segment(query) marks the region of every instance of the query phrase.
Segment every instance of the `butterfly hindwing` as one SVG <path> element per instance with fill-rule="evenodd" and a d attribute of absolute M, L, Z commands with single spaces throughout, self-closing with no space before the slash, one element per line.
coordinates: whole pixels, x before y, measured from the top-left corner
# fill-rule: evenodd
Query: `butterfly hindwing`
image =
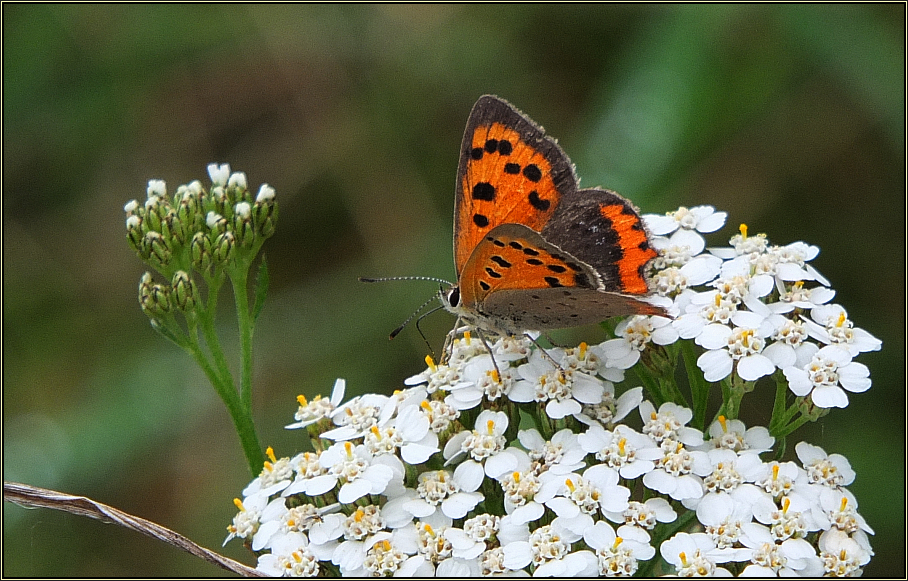
<path fill-rule="evenodd" d="M 644 271 L 648 262 L 658 255 L 649 242 L 649 237 L 642 220 L 632 203 L 616 193 L 601 189 L 585 189 L 566 194 L 554 215 L 542 230 L 541 234 L 546 241 L 571 254 L 591 266 L 602 278 L 603 290 L 636 295 L 644 295 L 649 293 Z"/>
<path fill-rule="evenodd" d="M 473 250 L 488 233 L 501 224 L 511 223 L 522 224 L 539 233 L 557 211 L 562 197 L 576 191 L 576 179 L 570 161 L 554 140 L 544 134 L 544 130 L 508 103 L 494 96 L 483 96 L 476 102 L 470 115 L 463 139 L 455 195 L 455 219 L 454 236 L 455 266 L 459 278 Z"/>

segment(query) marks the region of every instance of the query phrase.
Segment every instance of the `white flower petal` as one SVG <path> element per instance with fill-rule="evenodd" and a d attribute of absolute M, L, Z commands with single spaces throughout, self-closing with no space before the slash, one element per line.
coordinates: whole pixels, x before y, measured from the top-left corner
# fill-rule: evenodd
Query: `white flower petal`
<path fill-rule="evenodd" d="M 533 552 L 530 543 L 526 541 L 515 541 L 502 546 L 504 554 L 503 565 L 509 569 L 516 571 L 524 568 L 533 560 Z"/>
<path fill-rule="evenodd" d="M 373 488 L 373 483 L 363 477 L 358 479 L 345 483 L 341 488 L 338 494 L 338 501 L 345 504 L 349 504 L 370 493 Z"/>
<path fill-rule="evenodd" d="M 466 460 L 456 467 L 454 473 L 454 482 L 463 490 L 470 492 L 476 491 L 481 485 L 485 475 L 482 465 L 474 460 Z"/>
<path fill-rule="evenodd" d="M 697 360 L 697 365 L 704 373 L 704 377 L 707 381 L 714 382 L 721 380 L 728 376 L 732 372 L 733 361 L 727 350 L 722 349 L 720 350 L 713 350 L 704 352 Z"/>
<path fill-rule="evenodd" d="M 473 492 L 458 492 L 446 499 L 441 504 L 442 512 L 447 516 L 453 519 L 458 519 L 463 517 L 479 503 L 485 498 L 482 494 Z"/>
<path fill-rule="evenodd" d="M 829 408 L 833 407 L 844 408 L 848 406 L 848 398 L 844 391 L 838 386 L 825 386 L 817 386 L 813 391 L 811 397 L 812 401 L 818 406 L 822 408 Z"/>
<path fill-rule="evenodd" d="M 754 354 L 743 357 L 738 361 L 737 370 L 739 376 L 746 381 L 754 381 L 775 371 L 775 365 L 769 358 L 761 354 Z"/>

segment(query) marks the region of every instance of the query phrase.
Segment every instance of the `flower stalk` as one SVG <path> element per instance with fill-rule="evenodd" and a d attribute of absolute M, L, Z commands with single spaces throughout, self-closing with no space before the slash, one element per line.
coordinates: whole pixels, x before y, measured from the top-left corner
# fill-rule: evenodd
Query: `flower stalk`
<path fill-rule="evenodd" d="M 255 320 L 263 305 L 268 278 L 266 264 L 263 259 L 259 268 L 254 308 L 249 307 L 249 272 L 265 240 L 273 234 L 278 212 L 273 189 L 264 184 L 255 198 L 247 188 L 245 173 L 231 173 L 228 165 L 211 164 L 208 169 L 212 185 L 207 191 L 198 180 L 179 187 L 173 196 L 168 196 L 165 181 L 150 179 L 144 206 L 134 200 L 126 204 L 127 240 L 139 257 L 170 283 L 154 283 L 152 273 L 144 273 L 140 286 L 140 304 L 155 330 L 187 352 L 200 367 L 226 406 L 236 429 L 247 462 L 254 475 L 265 460 L 252 419 L 252 342 Z M 240 343 L 239 385 L 235 379 L 217 333 L 215 317 L 220 291 L 228 278 L 234 295 Z"/>

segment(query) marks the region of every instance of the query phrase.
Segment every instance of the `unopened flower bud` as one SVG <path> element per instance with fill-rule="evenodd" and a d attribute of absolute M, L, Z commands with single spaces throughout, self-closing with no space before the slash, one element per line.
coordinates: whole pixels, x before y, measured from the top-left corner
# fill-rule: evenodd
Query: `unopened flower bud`
<path fill-rule="evenodd" d="M 245 246 L 251 246 L 255 238 L 255 232 L 251 218 L 251 205 L 247 202 L 240 202 L 234 207 L 233 228 L 238 244 Z"/>
<path fill-rule="evenodd" d="M 194 269 L 203 274 L 207 274 L 212 264 L 212 246 L 210 238 L 205 234 L 201 232 L 197 232 L 193 237 L 190 243 L 190 256 L 192 263 Z"/>
<path fill-rule="evenodd" d="M 147 230 L 160 232 L 162 211 L 167 212 L 163 208 L 163 204 L 160 197 L 152 196 L 145 202 L 145 225 Z"/>
<path fill-rule="evenodd" d="M 198 293 L 197 286 L 188 273 L 182 270 L 176 272 L 172 280 L 172 292 L 171 296 L 175 307 L 182 311 L 188 311 L 195 308 Z"/>
<path fill-rule="evenodd" d="M 142 228 L 142 221 L 140 217 L 134 214 L 132 214 L 127 217 L 126 223 L 127 233 L 127 237 L 131 247 L 141 255 L 142 253 L 142 241 L 143 237 Z"/>
<path fill-rule="evenodd" d="M 141 278 L 139 290 L 139 299 L 142 310 L 150 317 L 154 318 L 164 315 L 170 311 L 170 301 L 168 288 L 162 285 L 153 283 L 151 277 L 150 273 L 146 272 Z"/>
<path fill-rule="evenodd" d="M 143 251 L 143 258 L 154 258 L 161 266 L 165 266 L 169 263 L 172 256 L 172 252 L 166 239 L 161 233 L 155 231 L 151 231 L 146 233 L 142 241 Z"/>
<path fill-rule="evenodd" d="M 275 200 L 275 190 L 266 184 L 263 184 L 260 188 L 253 210 L 253 221 L 257 231 L 262 237 L 267 238 L 274 234 L 277 215 L 277 204 Z"/>
<path fill-rule="evenodd" d="M 213 245 L 212 252 L 212 257 L 215 263 L 225 263 L 233 258 L 236 241 L 234 234 L 229 231 L 219 234 Z"/>

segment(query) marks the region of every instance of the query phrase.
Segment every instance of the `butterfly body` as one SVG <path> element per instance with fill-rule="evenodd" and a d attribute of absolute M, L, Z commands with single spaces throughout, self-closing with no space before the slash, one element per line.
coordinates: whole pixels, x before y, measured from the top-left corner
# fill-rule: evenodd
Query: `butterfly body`
<path fill-rule="evenodd" d="M 656 255 L 637 210 L 626 198 L 605 189 L 579 189 L 571 162 L 554 140 L 544 134 L 544 130 L 508 103 L 494 96 L 483 96 L 474 104 L 463 139 L 455 196 L 454 252 L 458 284 L 442 293 L 443 306 L 471 326 L 502 335 L 520 334 L 530 330 L 548 330 L 596 323 L 613 316 L 635 314 L 665 315 L 664 310 L 644 300 L 649 291 L 643 269 Z"/>

